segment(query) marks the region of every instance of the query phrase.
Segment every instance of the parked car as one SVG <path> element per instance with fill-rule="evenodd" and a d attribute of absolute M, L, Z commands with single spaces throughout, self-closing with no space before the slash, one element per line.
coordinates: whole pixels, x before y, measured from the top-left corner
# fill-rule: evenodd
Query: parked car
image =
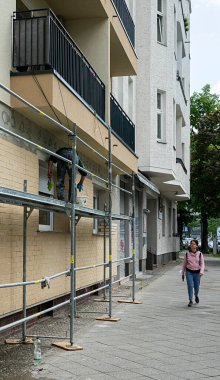
<path fill-rule="evenodd" d="M 211 239 L 209 240 L 208 241 L 208 245 L 209 249 L 213 249 L 213 240 Z"/>
<path fill-rule="evenodd" d="M 191 238 L 185 238 L 183 239 L 182 240 L 182 244 L 183 248 L 187 249 L 189 247 L 190 241 L 193 239 Z"/>

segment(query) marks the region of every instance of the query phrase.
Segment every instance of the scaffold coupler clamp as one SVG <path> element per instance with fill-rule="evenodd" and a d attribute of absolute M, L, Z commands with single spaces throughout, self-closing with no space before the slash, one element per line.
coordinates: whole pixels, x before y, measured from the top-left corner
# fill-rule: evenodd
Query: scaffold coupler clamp
<path fill-rule="evenodd" d="M 50 278 L 45 276 L 43 279 L 44 280 L 41 284 L 41 287 L 42 289 L 46 287 L 47 286 L 49 290 L 50 286 Z"/>

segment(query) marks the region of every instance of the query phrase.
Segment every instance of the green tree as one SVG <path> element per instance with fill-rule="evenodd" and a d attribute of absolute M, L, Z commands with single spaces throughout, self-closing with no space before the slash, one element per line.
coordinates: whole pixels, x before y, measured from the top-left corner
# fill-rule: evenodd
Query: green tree
<path fill-rule="evenodd" d="M 216 217 L 220 216 L 220 129 L 220 104 L 218 95 L 210 93 L 210 86 L 207 85 L 203 88 L 201 93 L 194 93 L 191 99 L 191 204 L 194 212 L 200 212 L 201 216 L 202 238 L 202 247 L 203 251 L 207 251 L 208 219 L 210 217 Z"/>

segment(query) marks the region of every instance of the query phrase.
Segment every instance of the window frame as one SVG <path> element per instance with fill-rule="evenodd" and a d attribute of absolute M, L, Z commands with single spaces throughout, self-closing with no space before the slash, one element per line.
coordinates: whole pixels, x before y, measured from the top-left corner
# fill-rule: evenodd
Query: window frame
<path fill-rule="evenodd" d="M 41 232 L 50 232 L 54 230 L 54 212 L 50 211 L 39 210 L 39 218 L 38 231 Z M 47 162 L 39 159 L 39 188 L 38 192 L 40 196 L 41 195 L 47 197 L 53 197 L 54 193 L 54 187 L 50 193 L 49 189 L 48 191 L 45 191 L 45 188 L 42 188 L 42 184 L 47 185 L 42 182 L 46 181 L 46 177 L 44 176 L 44 172 L 47 171 Z M 50 223 L 48 224 L 40 224 L 40 214 L 41 212 L 50 214 L 49 215 L 49 219 Z M 44 177 L 42 181 L 42 176 Z M 41 169 L 43 170 L 41 173 Z"/>
<path fill-rule="evenodd" d="M 157 1 L 157 42 L 161 44 L 165 45 L 166 41 L 165 34 L 165 4 L 164 0 L 158 0 Z M 159 10 L 159 1 L 160 1 L 161 7 Z"/>
<path fill-rule="evenodd" d="M 156 133 L 156 137 L 158 142 L 166 142 L 166 138 L 165 117 L 165 92 L 161 90 L 157 89 L 157 96 L 156 113 L 157 111 L 156 122 L 157 128 Z M 158 95 L 160 95 L 160 109 L 158 106 Z M 160 120 L 160 124 L 159 126 L 158 120 Z"/>
<path fill-rule="evenodd" d="M 97 209 L 98 211 L 99 202 L 98 191 L 96 190 L 94 190 L 93 197 L 93 209 Z M 99 225 L 98 221 L 99 222 L 98 218 L 93 218 L 93 235 L 97 235 L 99 231 L 98 230 Z"/>

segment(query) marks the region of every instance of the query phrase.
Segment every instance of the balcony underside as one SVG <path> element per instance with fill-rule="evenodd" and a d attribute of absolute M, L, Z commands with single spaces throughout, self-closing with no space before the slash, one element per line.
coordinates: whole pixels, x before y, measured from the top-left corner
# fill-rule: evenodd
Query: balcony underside
<path fill-rule="evenodd" d="M 28 73 L 30 75 L 19 75 L 11 77 L 11 89 L 22 97 L 45 113 L 56 119 L 52 110 L 53 108 L 62 124 L 70 129 L 74 122 L 78 126 L 77 135 L 102 154 L 107 157 L 108 153 L 108 131 L 106 127 L 96 115 L 94 110 L 90 109 L 88 105 L 68 88 L 53 74 L 39 74 L 34 76 Z M 124 170 L 128 172 L 137 172 L 137 157 L 117 138 L 114 135 L 112 139 L 113 151 L 113 160 L 115 164 L 119 166 Z M 55 135 L 63 138 L 64 143 L 68 143 L 68 136 L 57 127 L 49 122 L 39 114 L 33 111 L 15 98 L 12 96 L 11 103 L 13 108 L 20 113 L 37 124 L 43 127 Z M 84 153 L 88 154 L 88 147 Z M 95 160 L 95 153 L 93 155 Z"/>
<path fill-rule="evenodd" d="M 174 173 L 170 170 L 170 171 L 162 169 L 158 169 L 158 171 L 151 171 L 149 170 L 145 172 L 141 169 L 147 177 L 151 179 L 151 180 L 159 189 L 164 196 L 169 199 L 173 201 L 180 201 L 187 200 L 189 199 L 189 195 L 186 191 L 183 185 L 180 181 L 176 180 Z"/>

